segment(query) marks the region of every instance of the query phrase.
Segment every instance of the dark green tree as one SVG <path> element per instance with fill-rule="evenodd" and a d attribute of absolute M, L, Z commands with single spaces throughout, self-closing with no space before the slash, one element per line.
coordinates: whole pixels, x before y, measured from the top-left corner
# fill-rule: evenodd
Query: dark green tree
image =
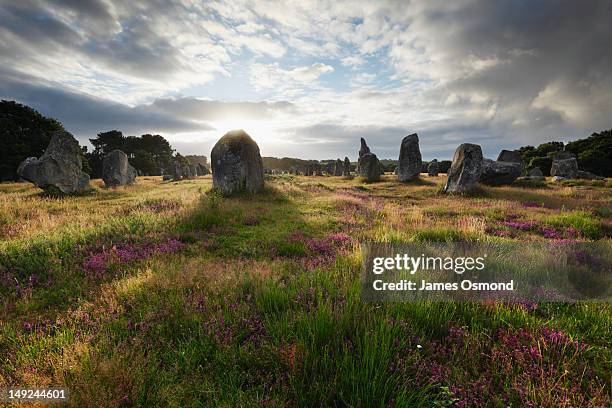
<path fill-rule="evenodd" d="M 20 163 L 28 157 L 40 157 L 44 152 L 50 140 L 51 131 L 65 130 L 60 122 L 54 119 L 45 117 L 32 108 L 13 101 L 1 100 L 0 105 L 0 181 L 14 181 L 18 179 L 16 171 Z"/>

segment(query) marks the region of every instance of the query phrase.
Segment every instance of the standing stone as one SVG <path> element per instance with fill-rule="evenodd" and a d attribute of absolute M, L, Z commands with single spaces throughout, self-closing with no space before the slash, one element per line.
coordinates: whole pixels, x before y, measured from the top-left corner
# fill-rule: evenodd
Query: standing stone
<path fill-rule="evenodd" d="M 520 176 L 522 172 L 522 164 L 515 162 L 495 161 L 488 159 L 483 159 L 481 174 L 479 180 L 481 183 L 494 186 L 501 185 L 510 184 Z"/>
<path fill-rule="evenodd" d="M 439 170 L 439 165 L 437 159 L 434 159 L 429 163 L 427 168 L 428 176 L 433 177 L 434 177 L 438 176 Z"/>
<path fill-rule="evenodd" d="M 19 176 L 26 180 L 31 182 L 48 193 L 57 194 L 68 194 L 81 193 L 89 190 L 89 175 L 82 171 L 82 151 L 77 141 L 70 133 L 63 131 L 57 131 L 52 133 L 50 142 L 43 155 L 39 158 L 32 157 L 28 158 L 20 164 L 17 171 Z"/>
<path fill-rule="evenodd" d="M 398 181 L 405 182 L 418 178 L 421 171 L 422 163 L 422 157 L 420 152 L 418 135 L 416 133 L 405 137 L 401 142 L 398 167 Z"/>
<path fill-rule="evenodd" d="M 123 151 L 116 149 L 106 155 L 103 160 L 103 166 L 102 177 L 107 188 L 108 187 L 115 187 L 130 184 L 132 184 L 135 180 L 137 173 L 136 169 L 129 164 L 128 157 Z"/>
<path fill-rule="evenodd" d="M 514 151 L 506 150 L 502 150 L 499 154 L 497 160 L 497 161 L 506 162 L 520 163 L 522 168 L 523 165 L 523 161 L 521 156 L 519 152 L 515 150 Z"/>
<path fill-rule="evenodd" d="M 174 163 L 173 170 L 173 179 L 176 181 L 178 181 L 182 179 L 183 175 L 182 167 L 179 161 L 175 161 Z"/>
<path fill-rule="evenodd" d="M 362 155 L 370 153 L 370 149 L 367 144 L 364 138 L 361 138 L 360 141 L 361 144 L 359 152 L 359 157 L 363 156 Z"/>
<path fill-rule="evenodd" d="M 208 167 L 202 164 L 198 164 L 198 166 L 199 170 L 198 175 L 204 176 L 209 174 L 210 173 Z"/>
<path fill-rule="evenodd" d="M 345 177 L 350 177 L 350 173 L 351 167 L 350 161 L 348 157 L 345 157 L 343 164 L 343 170 L 342 175 Z"/>
<path fill-rule="evenodd" d="M 360 156 L 358 164 L 359 174 L 364 179 L 369 182 L 379 181 L 381 173 L 381 166 L 380 162 L 375 154 L 371 153 L 365 153 Z"/>
<path fill-rule="evenodd" d="M 192 179 L 193 177 L 192 173 L 191 172 L 191 168 L 189 164 L 182 166 L 183 177 L 187 179 Z"/>
<path fill-rule="evenodd" d="M 225 134 L 214 146 L 211 153 L 211 160 L 213 175 L 213 186 L 218 189 L 224 194 L 230 194 L 241 191 L 245 191 L 251 193 L 256 193 L 264 189 L 263 163 L 257 143 L 243 130 L 234 130 Z"/>
<path fill-rule="evenodd" d="M 343 170 L 343 162 L 339 159 L 337 159 L 335 163 L 334 172 L 334 176 L 342 176 Z"/>
<path fill-rule="evenodd" d="M 195 164 L 191 164 L 189 165 L 191 176 L 191 178 L 196 178 L 198 175 L 198 166 Z"/>
<path fill-rule="evenodd" d="M 578 165 L 576 157 L 572 152 L 564 151 L 557 154 L 553 159 L 551 170 L 550 172 L 551 176 L 557 176 L 567 178 L 576 178 L 578 174 Z"/>
<path fill-rule="evenodd" d="M 459 193 L 468 192 L 473 190 L 481 174 L 483 157 L 481 147 L 475 144 L 465 143 L 459 146 L 455 151 L 450 169 L 448 171 L 448 178 L 445 186 L 444 191 L 448 193 Z"/>
<path fill-rule="evenodd" d="M 543 173 L 539 167 L 535 167 L 529 171 L 528 176 L 524 178 L 528 180 L 540 181 L 545 180 Z"/>

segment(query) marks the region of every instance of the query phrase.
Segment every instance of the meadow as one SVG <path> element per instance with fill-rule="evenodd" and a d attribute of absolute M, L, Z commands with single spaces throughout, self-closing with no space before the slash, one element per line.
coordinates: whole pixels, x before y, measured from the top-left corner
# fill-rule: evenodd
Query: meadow
<path fill-rule="evenodd" d="M 418 183 L 400 184 L 389 174 L 378 183 L 366 184 L 357 179 L 280 175 L 267 177 L 266 192 L 257 196 L 223 197 L 211 190 L 211 176 L 177 182 L 162 182 L 160 177 L 139 177 L 136 185 L 110 190 L 94 179 L 95 191 L 82 197 L 47 197 L 28 184 L 0 184 L 0 386 L 65 387 L 70 390 L 69 406 L 82 407 L 236 407 L 282 406 L 417 407 L 529 407 L 606 407 L 612 399 L 612 309 L 608 303 L 538 303 L 470 302 L 372 303 L 360 300 L 361 241 L 398 242 L 494 241 L 505 242 L 608 242 L 612 236 L 612 193 L 610 181 L 519 182 L 507 187 L 484 187 L 473 196 L 447 196 L 440 192 L 446 177 L 423 177 Z"/>

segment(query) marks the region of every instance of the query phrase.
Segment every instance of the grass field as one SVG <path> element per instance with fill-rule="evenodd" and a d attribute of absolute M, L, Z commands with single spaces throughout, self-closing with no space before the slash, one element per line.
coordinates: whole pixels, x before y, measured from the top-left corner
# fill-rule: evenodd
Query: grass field
<path fill-rule="evenodd" d="M 28 184 L 0 184 L 0 386 L 66 387 L 70 390 L 71 407 L 328 406 L 374 407 L 485 406 L 605 407 L 612 398 L 612 310 L 609 304 L 395 303 L 367 303 L 360 301 L 361 240 L 392 242 L 477 240 L 486 241 L 580 241 L 609 240 L 612 235 L 612 191 L 610 182 L 542 183 L 483 189 L 473 197 L 447 196 L 440 193 L 445 177 L 427 178 L 415 184 L 400 184 L 387 174 L 380 183 L 369 184 L 337 177 L 276 176 L 268 179 L 264 195 L 224 198 L 212 192 L 210 175 L 192 181 L 162 182 L 160 177 L 140 177 L 134 186 L 112 190 L 103 189 L 98 179 L 93 194 L 69 198 L 47 198 Z"/>

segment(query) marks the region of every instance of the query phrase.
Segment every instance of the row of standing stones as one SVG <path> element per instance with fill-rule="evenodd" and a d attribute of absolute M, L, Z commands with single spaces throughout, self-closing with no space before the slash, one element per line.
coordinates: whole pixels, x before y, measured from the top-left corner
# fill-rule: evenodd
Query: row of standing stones
<path fill-rule="evenodd" d="M 40 158 L 29 157 L 20 164 L 17 172 L 22 178 L 51 193 L 71 194 L 83 192 L 89 189 L 89 177 L 82 169 L 82 156 L 79 144 L 67 131 L 53 132 L 48 148 Z M 244 130 L 235 130 L 227 133 L 216 143 L 211 152 L 211 160 L 214 188 L 227 195 L 239 192 L 257 193 L 264 188 L 264 168 L 258 145 Z M 475 144 L 465 143 L 456 148 L 444 190 L 449 193 L 463 193 L 472 191 L 478 183 L 496 186 L 511 184 L 524 172 L 520 153 L 503 149 L 496 161 L 483 158 L 481 147 Z M 422 157 L 420 151 L 418 134 L 407 135 L 401 142 L 398 166 L 396 172 L 399 181 L 408 182 L 419 178 L 422 168 Z M 136 170 L 129 164 L 127 155 L 119 150 L 113 150 L 103 160 L 103 180 L 109 188 L 133 183 L 137 175 Z M 551 171 L 554 180 L 570 178 L 602 179 L 591 173 L 579 170 L 576 158 L 572 153 L 564 151 L 554 156 Z M 365 181 L 372 182 L 378 181 L 384 172 L 383 167 L 376 155 L 372 153 L 365 140 L 361 137 L 357 172 Z M 192 179 L 209 173 L 208 168 L 200 164 L 183 165 L 176 161 L 172 176 L 164 175 L 164 180 Z M 340 158 L 325 169 L 328 174 L 350 177 L 351 164 L 346 156 L 343 162 Z M 303 172 L 307 175 L 321 175 L 323 170 L 321 163 L 310 163 Z M 438 176 L 439 165 L 436 159 L 428 164 L 427 172 L 430 177 Z M 525 179 L 543 180 L 544 176 L 539 168 L 533 168 Z"/>

